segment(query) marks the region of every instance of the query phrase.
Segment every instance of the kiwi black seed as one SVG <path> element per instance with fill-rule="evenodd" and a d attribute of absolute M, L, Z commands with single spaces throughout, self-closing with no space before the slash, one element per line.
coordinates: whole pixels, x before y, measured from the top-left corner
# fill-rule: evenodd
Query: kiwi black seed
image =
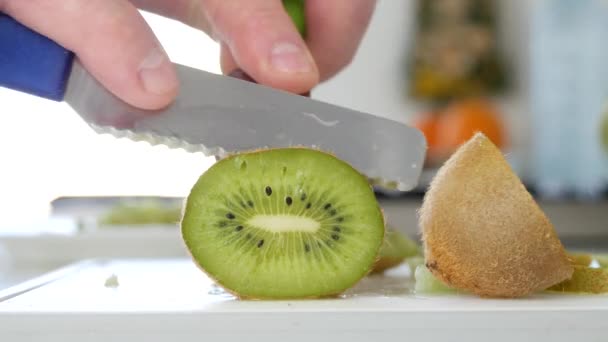
<path fill-rule="evenodd" d="M 324 152 L 303 148 L 283 148 L 234 155 L 219 161 L 201 176 L 188 196 L 181 226 L 183 238 L 195 263 L 220 285 L 242 298 L 310 298 L 331 296 L 345 291 L 366 275 L 373 266 L 384 237 L 384 221 L 373 191 L 366 178 L 342 160 Z"/>

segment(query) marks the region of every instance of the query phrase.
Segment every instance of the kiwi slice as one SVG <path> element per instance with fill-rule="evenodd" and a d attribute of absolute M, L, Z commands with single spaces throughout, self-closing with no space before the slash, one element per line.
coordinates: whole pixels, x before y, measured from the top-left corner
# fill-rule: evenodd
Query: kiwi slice
<path fill-rule="evenodd" d="M 483 133 L 478 133 L 456 151 L 439 170 L 425 196 L 420 213 L 420 226 L 422 230 L 426 265 L 435 276 L 452 287 L 486 297 L 518 297 L 542 290 L 570 278 L 573 272 L 573 267 L 551 223 L 507 163 L 499 149 Z"/>
<path fill-rule="evenodd" d="M 294 147 L 264 150 L 229 156 L 217 162 L 200 177 L 187 197 L 182 224 L 182 235 L 194 262 L 223 288 L 241 298 L 258 299 L 305 298 L 327 297 L 338 294 L 351 287 L 371 271 L 384 238 L 384 218 L 372 188 L 366 178 L 345 162 L 327 153 L 311 149 Z"/>
<path fill-rule="evenodd" d="M 419 254 L 419 247 L 416 242 L 404 234 L 398 231 L 392 227 L 388 226 L 385 234 L 385 238 L 379 253 L 379 258 L 373 268 L 372 273 L 380 273 L 386 270 L 397 266 L 404 262 L 406 258 L 415 256 Z"/>

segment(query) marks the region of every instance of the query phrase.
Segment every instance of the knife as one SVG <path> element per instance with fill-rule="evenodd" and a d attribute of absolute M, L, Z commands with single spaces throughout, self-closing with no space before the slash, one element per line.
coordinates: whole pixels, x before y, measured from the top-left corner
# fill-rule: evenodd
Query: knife
<path fill-rule="evenodd" d="M 330 153 L 347 162 L 369 178 L 375 186 L 389 190 L 408 191 L 414 189 L 419 181 L 426 152 L 426 140 L 419 130 L 397 121 L 349 109 L 231 77 L 216 74 L 174 63 L 180 84 L 180 91 L 173 103 L 161 110 L 144 110 L 131 106 L 108 91 L 83 67 L 74 54 L 51 40 L 29 29 L 8 16 L 0 13 L 0 86 L 55 101 L 65 101 L 96 132 L 176 148 L 221 158 L 231 154 L 261 149 L 300 146 L 318 149 Z"/>

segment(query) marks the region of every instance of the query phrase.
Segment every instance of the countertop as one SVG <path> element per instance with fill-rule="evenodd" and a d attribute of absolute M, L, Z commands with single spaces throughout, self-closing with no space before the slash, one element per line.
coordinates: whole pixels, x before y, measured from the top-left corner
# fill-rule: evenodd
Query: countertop
<path fill-rule="evenodd" d="M 603 341 L 606 335 L 604 317 L 608 310 L 608 295 L 588 296 L 561 294 L 540 294 L 518 299 L 484 299 L 464 294 L 434 295 L 414 292 L 412 275 L 406 265 L 381 275 L 369 276 L 338 297 L 317 300 L 239 301 L 218 287 L 187 259 L 161 260 L 115 260 L 85 261 L 0 293 L 0 340 L 15 341 L 45 340 L 50 341 L 165 341 L 169 340 L 190 341 L 212 340 L 217 341 L 303 341 L 320 340 L 343 341 L 388 341 L 400 337 L 416 340 L 445 340 L 488 341 L 548 340 L 555 341 Z M 116 282 L 109 287 L 106 279 L 116 276 Z"/>

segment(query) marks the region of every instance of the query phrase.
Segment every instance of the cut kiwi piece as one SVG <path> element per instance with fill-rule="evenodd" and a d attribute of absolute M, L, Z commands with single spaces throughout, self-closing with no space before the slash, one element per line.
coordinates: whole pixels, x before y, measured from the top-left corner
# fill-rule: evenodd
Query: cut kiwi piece
<path fill-rule="evenodd" d="M 393 268 L 401 264 L 406 258 L 418 255 L 420 251 L 418 244 L 407 236 L 399 231 L 390 226 L 388 226 L 386 230 L 384 241 L 379 253 L 379 259 L 375 264 L 372 273 L 381 273 L 388 269 Z"/>
<path fill-rule="evenodd" d="M 410 275 L 412 279 L 415 279 L 415 275 L 416 269 L 420 266 L 425 264 L 424 257 L 422 256 L 417 256 L 419 255 L 411 257 L 406 258 L 405 263 L 407 264 L 410 271 Z"/>
<path fill-rule="evenodd" d="M 571 278 L 549 288 L 548 291 L 553 292 L 562 292 L 588 294 L 593 294 L 608 293 L 608 270 L 600 268 L 595 268 L 579 265 L 574 265 L 574 272 Z"/>
<path fill-rule="evenodd" d="M 240 298 L 259 299 L 308 298 L 326 297 L 339 294 L 351 287 L 371 271 L 384 238 L 384 218 L 372 188 L 365 177 L 345 162 L 327 153 L 311 149 L 294 147 L 265 150 L 234 155 L 218 161 L 199 178 L 187 198 L 182 223 L 182 234 L 186 245 L 196 264 L 220 285 Z"/>
<path fill-rule="evenodd" d="M 573 265 L 588 266 L 592 264 L 593 260 L 593 256 L 590 254 L 569 252 L 568 255 Z"/>
<path fill-rule="evenodd" d="M 424 265 L 421 265 L 415 268 L 415 292 L 422 294 L 436 294 L 457 293 L 457 291 L 441 281 Z"/>
<path fill-rule="evenodd" d="M 483 133 L 478 133 L 461 147 L 440 169 L 431 183 L 420 210 L 420 226 L 422 230 L 426 265 L 435 276 L 452 287 L 486 297 L 518 297 L 542 290 L 570 278 L 573 272 L 573 267 L 551 223 L 507 163 L 499 149 Z"/>

